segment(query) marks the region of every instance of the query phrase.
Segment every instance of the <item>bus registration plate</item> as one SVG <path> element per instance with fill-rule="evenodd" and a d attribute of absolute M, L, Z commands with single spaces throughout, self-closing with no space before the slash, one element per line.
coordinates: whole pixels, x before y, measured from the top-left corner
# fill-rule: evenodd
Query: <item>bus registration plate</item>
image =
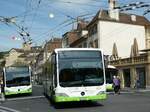
<path fill-rule="evenodd" d="M 80 97 L 80 101 L 83 101 L 87 99 L 84 97 Z"/>

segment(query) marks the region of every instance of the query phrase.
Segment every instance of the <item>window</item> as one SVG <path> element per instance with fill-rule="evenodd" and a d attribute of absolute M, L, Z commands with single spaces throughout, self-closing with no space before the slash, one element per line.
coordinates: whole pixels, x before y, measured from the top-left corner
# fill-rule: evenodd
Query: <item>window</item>
<path fill-rule="evenodd" d="M 91 28 L 89 31 L 89 36 L 91 36 L 97 33 L 97 24 L 96 24 L 92 27 Z"/>
<path fill-rule="evenodd" d="M 98 40 L 95 40 L 94 43 L 94 47 L 97 48 L 98 48 Z"/>

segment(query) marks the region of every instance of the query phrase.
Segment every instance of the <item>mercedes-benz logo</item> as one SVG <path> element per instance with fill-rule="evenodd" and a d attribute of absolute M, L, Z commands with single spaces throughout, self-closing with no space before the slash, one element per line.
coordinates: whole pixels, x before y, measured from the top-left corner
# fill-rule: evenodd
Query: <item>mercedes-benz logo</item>
<path fill-rule="evenodd" d="M 84 96 L 85 94 L 85 92 L 81 92 L 81 95 Z"/>

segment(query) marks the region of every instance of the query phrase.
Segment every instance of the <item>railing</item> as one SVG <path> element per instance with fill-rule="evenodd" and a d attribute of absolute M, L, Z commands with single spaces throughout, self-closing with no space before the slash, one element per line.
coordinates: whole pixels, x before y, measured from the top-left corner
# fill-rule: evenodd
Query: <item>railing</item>
<path fill-rule="evenodd" d="M 115 60 L 109 61 L 109 64 L 117 66 L 133 65 L 140 64 L 148 63 L 148 56 L 146 55 L 143 55 L 139 56 L 128 58 L 119 59 Z"/>

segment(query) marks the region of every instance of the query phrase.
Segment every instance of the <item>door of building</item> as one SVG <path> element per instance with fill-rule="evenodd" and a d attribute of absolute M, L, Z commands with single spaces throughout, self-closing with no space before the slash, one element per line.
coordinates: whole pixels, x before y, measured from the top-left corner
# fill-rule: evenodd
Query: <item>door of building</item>
<path fill-rule="evenodd" d="M 139 86 L 137 87 L 141 88 L 145 88 L 146 86 L 146 81 L 145 68 L 143 67 L 141 68 L 136 68 L 137 73 L 139 82 Z"/>
<path fill-rule="evenodd" d="M 130 87 L 131 83 L 130 73 L 130 69 L 124 69 L 123 72 L 124 79 L 124 83 L 125 87 Z"/>

